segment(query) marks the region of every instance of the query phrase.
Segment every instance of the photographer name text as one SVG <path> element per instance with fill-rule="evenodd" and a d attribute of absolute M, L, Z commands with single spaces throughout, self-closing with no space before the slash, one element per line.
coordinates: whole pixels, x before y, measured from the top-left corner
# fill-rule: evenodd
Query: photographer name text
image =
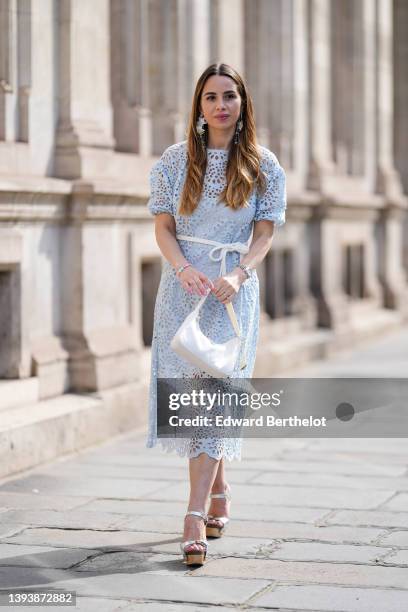
<path fill-rule="evenodd" d="M 319 418 L 311 416 L 301 418 L 295 415 L 285 418 L 280 418 L 273 415 L 260 415 L 256 417 L 248 417 L 238 418 L 230 416 L 218 415 L 214 417 L 198 415 L 194 417 L 180 417 L 176 415 L 172 415 L 169 419 L 169 425 L 175 427 L 265 427 L 326 427 L 327 421 L 326 417 Z"/>

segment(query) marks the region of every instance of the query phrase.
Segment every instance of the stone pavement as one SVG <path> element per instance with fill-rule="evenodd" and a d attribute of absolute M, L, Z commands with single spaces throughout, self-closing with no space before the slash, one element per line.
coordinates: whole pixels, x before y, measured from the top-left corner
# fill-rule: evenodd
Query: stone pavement
<path fill-rule="evenodd" d="M 156 449 L 145 449 L 144 433 L 133 432 L 79 454 L 47 464 L 0 482 L 0 589 L 60 588 L 77 591 L 77 610 L 105 612 L 114 610 L 139 611 L 215 612 L 219 609 L 344 612 L 407 612 L 408 606 L 408 446 L 406 439 L 305 439 L 244 440 L 242 461 L 227 466 L 233 495 L 232 520 L 226 537 L 210 541 L 208 562 L 201 568 L 189 570 L 182 564 L 179 549 L 182 521 L 188 494 L 186 460 Z M 408 330 L 403 330 L 325 363 L 309 365 L 296 375 L 317 375 L 408 376 Z M 51 606 L 52 610 L 68 609 L 61 606 Z"/>

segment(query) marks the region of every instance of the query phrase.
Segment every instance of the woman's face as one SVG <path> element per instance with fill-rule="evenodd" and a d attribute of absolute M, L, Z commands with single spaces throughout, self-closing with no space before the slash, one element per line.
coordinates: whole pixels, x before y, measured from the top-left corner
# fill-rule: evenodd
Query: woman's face
<path fill-rule="evenodd" d="M 236 83 L 230 77 L 218 75 L 213 75 L 206 80 L 201 97 L 201 110 L 210 128 L 213 128 L 218 130 L 223 129 L 229 130 L 234 129 L 239 118 L 241 107 L 241 98 L 238 92 Z"/>

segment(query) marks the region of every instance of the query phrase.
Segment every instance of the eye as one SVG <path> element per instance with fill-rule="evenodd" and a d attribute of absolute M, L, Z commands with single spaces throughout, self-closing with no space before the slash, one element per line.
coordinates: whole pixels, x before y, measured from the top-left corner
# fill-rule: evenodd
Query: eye
<path fill-rule="evenodd" d="M 237 96 L 234 94 L 230 94 L 229 93 L 228 98 L 234 98 Z"/>

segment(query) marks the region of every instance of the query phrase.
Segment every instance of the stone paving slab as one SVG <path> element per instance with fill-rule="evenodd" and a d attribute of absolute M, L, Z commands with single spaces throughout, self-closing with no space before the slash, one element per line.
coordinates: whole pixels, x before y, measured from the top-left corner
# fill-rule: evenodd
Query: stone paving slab
<path fill-rule="evenodd" d="M 242 521 L 238 521 L 234 519 L 230 523 L 228 527 L 228 533 L 229 537 L 239 536 L 245 531 L 247 536 L 270 538 L 286 541 L 291 540 L 336 543 L 363 544 L 377 543 L 377 539 L 380 539 L 385 533 L 383 529 L 348 527 L 329 527 L 322 525 L 318 526 L 286 522 L 278 523 L 258 521 L 258 522 L 251 521 L 250 526 Z M 383 544 L 387 547 L 388 543 Z"/>
<path fill-rule="evenodd" d="M 106 512 L 121 515 L 127 520 L 131 515 L 137 519 L 138 515 L 143 515 L 150 514 L 153 516 L 161 515 L 168 516 L 176 516 L 180 519 L 186 509 L 186 505 L 184 501 L 163 502 L 157 501 L 118 499 L 106 499 L 102 498 L 98 499 L 95 498 L 80 507 L 81 511 L 92 513 L 97 512 Z"/>
<path fill-rule="evenodd" d="M 283 582 L 311 584 L 321 584 L 364 587 L 394 588 L 408 590 L 407 573 L 405 568 L 390 567 L 375 565 L 368 566 L 349 563 L 293 562 L 289 563 L 284 561 L 267 559 L 254 559 L 224 558 L 212 560 L 194 572 L 196 576 L 204 575 L 212 576 L 258 578 Z"/>
<path fill-rule="evenodd" d="M 25 508 L 30 509 L 69 510 L 82 505 L 93 500 L 92 496 L 63 496 L 45 495 L 37 490 L 22 493 L 18 493 L 2 490 L 0 490 L 0 505 L 4 510 L 15 509 L 21 509 Z"/>
<path fill-rule="evenodd" d="M 146 454 L 136 449 L 132 452 L 124 453 L 115 452 L 107 450 L 106 452 L 90 455 L 83 455 L 78 458 L 78 464 L 83 466 L 94 465 L 122 466 L 129 467 L 143 467 L 146 463 Z M 152 466 L 156 465 L 157 466 L 164 465 L 170 467 L 185 467 L 185 462 L 183 463 L 181 458 L 175 455 L 167 455 L 164 462 L 162 456 L 153 454 L 155 452 L 153 449 L 152 457 L 149 456 L 149 465 Z"/>
<path fill-rule="evenodd" d="M 408 493 L 398 493 L 397 495 L 383 505 L 382 508 L 385 510 L 399 511 L 403 511 L 408 512 Z"/>
<path fill-rule="evenodd" d="M 264 594 L 250 603 L 255 607 L 259 606 L 264 608 L 301 610 L 302 612 L 312 610 L 328 610 L 335 612 L 404 612 L 408 609 L 408 592 L 399 590 L 365 589 L 343 587 L 313 586 L 289 586 L 279 585 L 274 590 Z"/>
<path fill-rule="evenodd" d="M 83 561 L 90 555 L 98 551 L 95 551 L 77 548 L 60 548 L 56 549 L 48 546 L 30 546 L 2 543 L 0 547 L 0 566 L 7 567 L 20 566 L 65 569 Z"/>
<path fill-rule="evenodd" d="M 182 575 L 187 574 L 189 570 L 184 564 L 180 563 L 179 554 L 161 553 L 149 551 L 140 551 L 130 550 L 118 551 L 113 549 L 110 551 L 102 551 L 97 555 L 87 559 L 74 569 L 78 572 L 93 572 L 101 573 L 114 572 L 112 573 L 137 571 L 139 573 L 175 575 L 173 574 Z"/>
<path fill-rule="evenodd" d="M 0 531 L 0 537 L 7 538 L 27 527 L 28 522 L 31 526 L 56 527 L 85 530 L 90 529 L 97 530 L 126 531 L 135 531 L 180 534 L 181 525 L 180 516 L 156 515 L 143 515 L 135 516 L 107 514 L 106 520 L 100 521 L 100 514 L 96 512 L 87 512 L 73 511 L 69 513 L 59 513 L 51 511 L 9 511 L 6 515 L 12 521 L 25 520 L 25 524 L 19 523 L 18 526 L 9 525 L 4 526 L 4 534 Z M 393 539 L 389 542 L 386 538 L 382 540 L 387 533 L 382 529 L 351 527 L 339 527 L 317 526 L 306 524 L 285 522 L 247 521 L 233 519 L 228 526 L 228 537 L 242 537 L 243 532 L 249 538 L 310 541 L 318 541 L 331 543 L 368 544 L 380 541 L 382 546 L 398 545 L 399 540 Z M 408 532 L 397 532 L 403 536 L 408 536 Z"/>
<path fill-rule="evenodd" d="M 303 508 L 286 506 L 265 506 L 257 504 L 239 503 L 241 504 L 234 504 L 234 518 L 239 520 L 270 521 L 283 521 L 305 523 L 312 523 L 325 517 L 328 513 L 327 508 Z M 180 519 L 186 510 L 186 501 L 172 501 L 150 500 L 149 501 L 111 500 L 97 499 L 89 502 L 81 506 L 81 510 L 93 512 L 95 511 L 108 512 L 122 512 L 127 515 L 151 514 L 153 516 L 163 515 L 176 516 Z"/>
<path fill-rule="evenodd" d="M 389 491 L 396 492 L 408 490 L 408 477 L 395 477 L 389 476 L 385 477 L 367 476 L 347 476 L 328 474 L 324 474 L 284 473 L 269 472 L 254 476 L 250 484 L 270 485 L 279 486 L 291 485 L 296 486 L 327 487 L 359 489 L 385 491 Z M 386 502 L 387 508 L 401 510 L 408 510 L 408 494 L 401 494 L 397 493 L 398 497 Z"/>
<path fill-rule="evenodd" d="M 408 514 L 403 512 L 369 511 L 348 511 L 344 510 L 333 513 L 333 515 L 326 520 L 327 524 L 336 525 L 347 525 L 379 527 L 390 528 L 399 528 L 397 527 L 408 529 Z"/>
<path fill-rule="evenodd" d="M 181 556 L 179 545 L 181 538 L 180 533 L 151 533 L 143 531 L 137 532 L 106 532 L 79 530 L 73 532 L 69 530 L 40 528 L 40 529 L 31 528 L 13 537 L 2 541 L 7 543 L 61 547 L 78 546 L 85 548 L 100 549 L 107 546 L 115 549 L 119 546 L 128 548 L 133 547 L 139 551 L 148 551 L 177 554 Z M 237 537 L 233 538 L 224 538 L 210 541 L 211 554 L 240 554 L 250 556 L 254 556 L 258 550 L 264 543 L 264 539 Z"/>
<path fill-rule="evenodd" d="M 159 600 L 163 602 L 169 601 L 194 602 L 200 604 L 214 604 L 221 605 L 242 604 L 266 587 L 269 582 L 256 579 L 226 579 L 214 577 L 173 576 L 145 574 L 124 574 L 120 573 L 98 576 L 88 573 L 83 575 L 87 579 L 75 578 L 53 583 L 54 588 L 71 588 L 82 594 L 116 596 L 140 598 L 142 592 L 144 598 Z"/>
<path fill-rule="evenodd" d="M 153 467 L 106 465 L 102 472 L 99 464 L 74 464 L 66 464 L 62 467 L 53 468 L 39 470 L 36 475 L 40 477 L 44 476 L 57 477 L 66 476 L 70 478 L 93 478 L 100 479 L 113 478 L 116 480 L 120 479 L 125 481 L 132 480 L 143 480 L 152 483 L 159 480 L 159 487 L 162 480 L 178 482 L 184 482 L 188 476 L 188 471 L 185 466 L 161 467 Z M 261 474 L 260 470 L 256 469 L 243 469 L 232 472 L 230 476 L 230 484 L 250 482 L 253 478 Z"/>
<path fill-rule="evenodd" d="M 228 524 L 228 537 L 241 537 L 244 532 L 246 537 L 288 540 L 323 541 L 334 543 L 372 544 L 385 533 L 383 529 L 316 526 L 298 523 L 263 521 L 246 521 L 234 519 Z M 180 533 L 180 517 L 158 516 L 142 516 L 133 517 L 120 523 L 120 528 L 135 531 L 170 532 Z"/>
<path fill-rule="evenodd" d="M 115 599 L 96 597 L 76 597 L 76 603 L 75 607 L 69 606 L 53 606 L 49 608 L 42 608 L 47 610 L 49 609 L 53 612 L 66 612 L 70 610 L 75 610 L 75 612 L 95 612 L 96 610 L 99 612 L 123 612 L 133 610 L 130 606 L 132 606 L 127 599 Z M 32 612 L 39 609 L 38 607 L 19 605 L 16 609 L 20 612 Z M 149 605 L 142 602 L 141 606 Z M 138 608 L 134 608 L 135 611 Z"/>
<path fill-rule="evenodd" d="M 341 460 L 334 461 L 330 460 L 323 462 L 310 460 L 298 461 L 289 454 L 287 454 L 279 460 L 259 461 L 253 460 L 249 465 L 251 469 L 259 474 L 278 473 L 284 473 L 293 472 L 297 474 L 315 474 L 349 476 L 364 476 L 394 477 L 407 476 L 408 470 L 404 465 L 385 464 L 362 460 L 358 462 L 348 460 L 348 455 L 345 454 Z"/>
<path fill-rule="evenodd" d="M 309 461 L 314 462 L 322 462 L 323 465 L 327 462 L 333 462 L 337 463 L 343 461 L 347 464 L 352 463 L 356 464 L 361 463 L 371 463 L 375 465 L 381 464 L 388 467 L 393 466 L 405 469 L 405 474 L 408 467 L 408 460 L 406 452 L 396 453 L 368 452 L 359 452 L 359 443 L 361 439 L 354 439 L 355 443 L 355 449 L 342 452 L 339 450 L 333 449 L 329 451 L 312 451 L 306 450 L 292 451 L 287 455 L 283 454 L 280 458 L 282 460 L 305 462 Z M 392 438 L 387 442 L 392 444 Z"/>
<path fill-rule="evenodd" d="M 391 491 L 353 490 L 351 495 L 347 488 L 323 487 L 294 487 L 278 486 L 270 487 L 250 485 L 234 485 L 233 498 L 239 505 L 250 500 L 254 503 L 262 505 L 283 505 L 303 507 L 343 508 L 364 509 L 374 509 L 391 498 L 395 492 Z M 167 487 L 146 495 L 147 499 L 168 501 L 172 500 L 187 499 L 187 487 L 184 483 Z"/>
<path fill-rule="evenodd" d="M 212 555 L 224 554 L 246 556 L 260 556 L 264 558 L 275 558 L 290 560 L 300 560 L 373 563 L 393 550 L 385 547 L 349 546 L 328 544 L 293 542 L 268 541 L 264 539 L 231 537 L 218 540 L 211 540 L 209 548 Z M 121 532 L 93 532 L 81 530 L 74 533 L 64 530 L 30 529 L 15 537 L 9 538 L 6 542 L 21 543 L 35 543 L 44 545 L 63 546 L 79 546 L 82 541 L 82 546 L 101 549 L 103 547 L 136 547 L 138 551 L 142 550 L 178 554 L 179 534 L 163 534 L 140 532 L 133 532 L 129 534 Z"/>
<path fill-rule="evenodd" d="M 4 514 L 4 520 L 10 523 L 15 523 L 51 527 L 61 527 L 69 529 L 113 530 L 118 528 L 123 521 L 121 515 L 110 513 L 94 512 L 92 513 L 79 510 L 72 510 L 68 512 L 60 512 L 52 510 L 10 510 Z"/>
<path fill-rule="evenodd" d="M 20 532 L 23 529 L 27 527 L 27 525 L 25 524 L 20 524 L 16 523 L 14 524 L 3 522 L 3 518 L 1 523 L 0 526 L 0 539 L 10 537 L 15 534 Z"/>
<path fill-rule="evenodd" d="M 407 442 L 406 438 L 383 438 L 359 438 L 357 447 L 355 438 L 314 438 L 307 447 L 309 451 L 328 452 L 336 451 L 347 452 L 354 452 L 356 451 L 361 454 L 368 453 L 378 452 L 382 455 L 387 455 L 406 454 L 407 446 Z"/>
<path fill-rule="evenodd" d="M 171 533 L 179 535 L 181 534 L 182 523 L 180 519 L 182 512 L 177 516 L 159 515 L 153 516 L 152 514 L 148 515 L 140 515 L 136 516 L 126 515 L 122 515 L 120 523 L 120 530 L 132 532 L 143 531 L 162 533 Z"/>
<path fill-rule="evenodd" d="M 165 612 L 220 612 L 220 607 L 218 606 L 195 605 L 176 603 L 178 604 L 169 604 L 167 601 L 165 607 Z M 163 603 L 150 602 L 135 603 L 131 603 L 127 609 L 126 607 L 126 612 L 164 612 Z M 224 605 L 222 609 L 227 610 L 236 610 L 236 606 L 230 607 Z M 253 609 L 249 608 L 245 607 L 245 609 Z"/>
<path fill-rule="evenodd" d="M 379 538 L 378 542 L 385 546 L 389 546 L 408 547 L 408 531 L 402 531 L 396 530 L 386 534 Z"/>
<path fill-rule="evenodd" d="M 31 475 L 31 476 L 8 482 L 0 486 L 0 493 L 5 491 L 26 493 L 36 488 L 42 494 L 49 494 L 71 496 L 85 496 L 85 493 L 93 497 L 117 497 L 125 499 L 139 498 L 144 497 L 149 493 L 153 493 L 169 485 L 167 481 L 130 480 L 120 480 L 105 478 L 84 479 L 42 475 L 43 476 Z"/>
<path fill-rule="evenodd" d="M 389 564 L 408 567 L 408 550 L 401 550 L 397 551 L 394 551 L 389 555 L 385 558 L 384 563 Z"/>
<path fill-rule="evenodd" d="M 78 547 L 95 549 L 125 547 L 137 547 L 138 550 L 151 550 L 154 546 L 163 547 L 170 542 L 176 551 L 180 539 L 180 535 L 160 533 L 115 531 L 84 530 L 55 529 L 33 527 L 2 541 L 7 543 L 61 547 Z"/>
<path fill-rule="evenodd" d="M 48 587 L 56 589 L 75 590 L 77 594 L 96 597 L 153 599 L 163 602 L 185 602 L 222 605 L 242 604 L 269 585 L 270 581 L 255 579 L 244 580 L 231 578 L 207 577 L 196 577 L 192 575 L 158 575 L 139 572 L 136 567 L 128 573 L 118 572 L 109 572 L 100 574 L 89 572 L 78 572 L 71 570 L 52 570 L 45 568 L 38 569 L 30 568 L 11 568 L 0 568 L 0 588 L 31 587 Z"/>
<path fill-rule="evenodd" d="M 398 465 L 381 462 L 365 461 L 361 458 L 358 462 L 349 459 L 348 455 L 344 454 L 341 459 L 333 460 L 330 458 L 323 462 L 310 460 L 298 461 L 289 453 L 285 453 L 285 455 L 279 459 L 244 461 L 252 471 L 257 471 L 258 475 L 272 473 L 286 473 L 288 472 L 332 475 L 337 473 L 341 476 L 376 476 L 380 477 L 391 476 L 396 477 L 408 475 L 408 467 L 404 465 Z M 241 471 L 237 468 L 234 470 L 228 466 L 229 471 L 233 473 Z"/>
<path fill-rule="evenodd" d="M 265 543 L 265 539 L 238 537 L 230 538 L 225 537 L 221 538 L 208 540 L 208 554 L 213 556 L 226 555 L 235 556 L 233 555 L 238 555 L 242 557 L 252 557 L 258 554 L 258 552 Z M 166 552 L 175 554 L 179 554 L 179 542 L 181 538 L 179 536 L 176 542 L 158 542 L 149 547 L 151 550 L 159 552 Z"/>
<path fill-rule="evenodd" d="M 281 560 L 294 561 L 315 561 L 338 562 L 361 563 L 369 564 L 377 562 L 392 551 L 392 549 L 372 546 L 359 546 L 310 542 L 305 543 L 297 542 L 289 542 L 279 543 L 275 541 L 270 544 L 265 543 L 258 555 L 269 558 L 277 558 Z"/>

